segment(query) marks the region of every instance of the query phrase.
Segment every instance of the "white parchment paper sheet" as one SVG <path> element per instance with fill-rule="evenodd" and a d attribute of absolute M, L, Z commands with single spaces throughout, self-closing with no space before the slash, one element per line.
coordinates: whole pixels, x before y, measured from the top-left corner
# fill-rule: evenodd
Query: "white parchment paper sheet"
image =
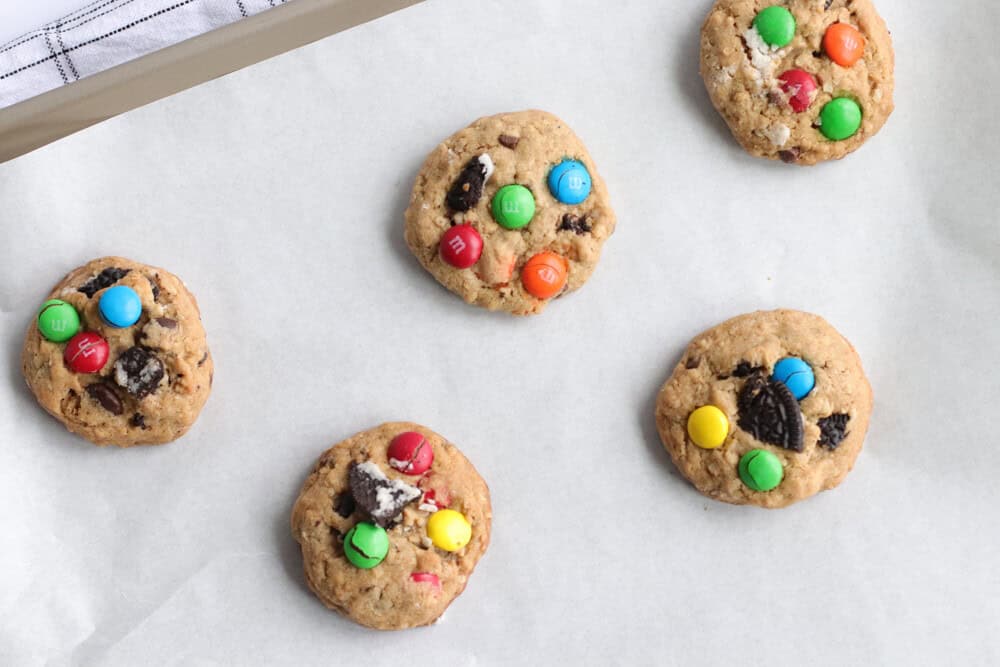
<path fill-rule="evenodd" d="M 804 170 L 744 156 L 709 104 L 697 72 L 698 30 L 710 2 L 432 1 L 136 111 L 0 167 L 2 378 L 0 391 L 0 663 L 7 665 L 711 665 L 985 665 L 999 662 L 1000 448 L 996 440 L 1000 282 L 997 104 L 999 7 L 989 3 L 880 0 L 897 49 L 897 111 L 881 134 L 847 161 Z M 875 417 L 857 467 L 840 488 L 779 512 L 728 506 L 704 499 L 677 475 L 658 440 L 652 416 L 654 395 L 692 335 L 740 312 L 788 306 L 822 313 L 858 346 L 876 393 Z M 591 283 L 538 318 L 520 320 L 467 307 L 438 286 L 405 250 L 400 221 L 419 163 L 437 142 L 482 114 L 540 107 L 562 115 L 586 141 L 609 185 L 621 222 Z M 357 431 L 393 418 L 421 421 L 459 444 L 491 484 L 496 538 L 464 594 L 437 627 L 393 634 L 371 633 L 328 612 L 305 589 L 287 518 L 301 481 L 324 448 Z M 196 429 L 174 445 L 123 451 L 90 447 L 40 411 L 23 385 L 18 362 L 23 331 L 52 283 L 84 260 L 110 252 L 167 267 L 184 278 L 200 300 L 217 366 L 215 390 Z"/>

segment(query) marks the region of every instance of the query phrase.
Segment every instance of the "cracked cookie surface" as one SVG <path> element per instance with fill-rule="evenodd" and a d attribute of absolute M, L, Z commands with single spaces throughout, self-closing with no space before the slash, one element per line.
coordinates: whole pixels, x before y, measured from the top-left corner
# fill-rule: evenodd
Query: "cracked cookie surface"
<path fill-rule="evenodd" d="M 520 315 L 540 314 L 551 300 L 581 287 L 594 271 L 604 243 L 614 231 L 616 221 L 604 183 L 583 143 L 561 119 L 542 111 L 523 111 L 482 118 L 450 137 L 431 152 L 419 172 L 405 216 L 405 239 L 414 256 L 440 283 L 470 304 Z M 534 197 L 534 213 L 527 225 L 513 230 L 500 225 L 494 217 L 493 199 L 500 189 L 511 185 L 525 186 Z M 553 169 L 566 159 L 582 162 L 591 179 L 589 195 L 581 202 L 569 204 L 559 200 L 551 191 L 547 181 Z M 479 239 L 481 252 L 456 266 L 442 256 L 441 247 L 446 231 L 467 224 Z M 538 277 L 558 276 L 563 269 L 562 284 L 556 283 L 551 293 L 525 288 L 538 285 Z M 550 252 L 562 259 L 541 266 L 527 265 L 530 259 Z M 526 264 L 533 275 L 523 280 Z M 467 239 L 458 246 L 467 251 Z"/>
<path fill-rule="evenodd" d="M 839 485 L 851 469 L 861 449 L 872 410 L 872 392 L 858 356 L 851 344 L 821 317 L 797 311 L 781 310 L 741 315 L 700 334 L 689 345 L 668 381 L 662 387 L 657 398 L 655 417 L 661 440 L 680 472 L 705 496 L 735 504 L 751 504 L 771 508 L 782 507 Z M 752 489 L 740 479 L 739 463 L 751 450 L 765 450 L 777 457 L 783 469 L 783 479 L 774 489 L 764 492 Z M 715 406 L 728 418 L 728 432 L 722 445 L 708 450 L 693 443 L 688 424 L 691 413 L 703 406 Z M 805 397 L 798 400 L 772 376 L 776 363 L 789 357 L 804 359 L 815 376 L 815 384 Z"/>
<path fill-rule="evenodd" d="M 702 27 L 700 72 L 715 108 L 723 116 L 736 139 L 752 155 L 803 165 L 845 157 L 878 132 L 893 110 L 894 56 L 890 34 L 870 0 L 717 0 Z M 857 103 L 862 113 L 860 128 L 851 137 L 838 141 L 830 140 L 820 131 L 820 111 L 835 98 L 847 98 Z M 754 19 L 762 9 L 778 6 L 788 9 L 796 21 L 795 35 L 788 44 L 778 48 L 764 43 L 754 26 Z M 836 63 L 825 50 L 823 42 L 828 27 L 838 23 L 854 27 L 865 40 L 861 58 L 849 66 Z M 793 110 L 789 100 L 798 89 L 790 89 L 778 78 L 791 70 L 799 70 L 813 76 L 817 89 L 804 100 L 809 107 L 800 113 Z"/>
<path fill-rule="evenodd" d="M 196 300 L 179 278 L 165 270 L 118 257 L 104 257 L 73 270 L 53 288 L 47 299 L 58 299 L 71 305 L 79 313 L 80 331 L 96 333 L 107 342 L 110 356 L 98 373 L 73 372 L 64 359 L 66 342 L 54 342 L 42 337 L 35 319 L 29 327 L 22 352 L 22 370 L 28 385 L 42 407 L 73 432 L 98 445 L 131 446 L 145 444 L 163 444 L 179 438 L 194 424 L 210 392 L 214 368 Z M 99 304 L 102 294 L 116 285 L 131 287 L 141 300 L 142 314 L 134 325 L 122 328 L 111 327 L 100 315 Z"/>
<path fill-rule="evenodd" d="M 463 590 L 489 543 L 492 517 L 489 491 L 485 482 L 457 447 L 429 429 L 414 423 L 392 422 L 357 434 L 325 451 L 303 485 L 291 515 L 292 536 L 301 546 L 307 585 L 326 606 L 369 628 L 389 630 L 431 625 Z M 369 570 L 355 566 L 345 553 L 345 537 L 363 521 L 384 526 L 389 546 L 383 560 Z M 439 548 L 428 536 L 428 523 L 433 514 L 446 508 L 463 514 L 472 529 L 468 543 L 453 552 Z M 416 435 L 434 453 L 431 464 L 417 473 L 404 473 L 411 461 L 391 459 L 388 447 L 401 434 Z M 409 490 L 418 489 L 419 497 Z"/>

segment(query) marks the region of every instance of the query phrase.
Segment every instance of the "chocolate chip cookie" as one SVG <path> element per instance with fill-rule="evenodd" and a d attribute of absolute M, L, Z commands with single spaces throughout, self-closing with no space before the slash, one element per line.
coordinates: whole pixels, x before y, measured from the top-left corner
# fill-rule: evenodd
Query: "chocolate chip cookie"
<path fill-rule="evenodd" d="M 872 392 L 858 356 L 851 344 L 821 317 L 797 311 L 781 310 L 738 316 L 696 337 L 659 393 L 655 416 L 662 442 L 681 473 L 708 497 L 736 504 L 751 504 L 771 508 L 783 507 L 838 485 L 851 469 L 862 447 L 872 408 Z"/>
<path fill-rule="evenodd" d="M 353 436 L 324 452 L 303 486 L 290 517 L 293 537 L 301 546 L 307 584 L 324 604 L 360 624 L 377 629 L 401 629 L 432 624 L 464 589 L 476 565 L 489 544 L 492 513 L 488 486 L 458 448 L 426 427 L 411 423 L 388 423 Z"/>
<path fill-rule="evenodd" d="M 804 165 L 845 157 L 878 132 L 893 110 L 894 54 L 887 27 L 869 0 L 717 0 L 703 25 L 701 39 L 701 74 L 714 105 L 725 119 L 737 140 L 753 155 Z"/>
<path fill-rule="evenodd" d="M 27 332 L 22 353 L 22 374 L 41 406 L 73 432 L 98 445 L 128 446 L 166 443 L 181 437 L 195 422 L 209 394 L 213 376 L 213 365 L 197 303 L 180 279 L 165 270 L 117 257 L 104 257 L 73 270 L 54 287 Z"/>
<path fill-rule="evenodd" d="M 563 121 L 544 111 L 526 111 L 483 118 L 444 141 L 430 153 L 417 177 L 405 219 L 405 240 L 418 261 L 444 286 L 471 304 L 519 315 L 539 314 L 552 300 L 581 287 L 595 269 L 604 243 L 615 229 L 616 219 L 609 202 L 607 189 L 584 145 Z"/>

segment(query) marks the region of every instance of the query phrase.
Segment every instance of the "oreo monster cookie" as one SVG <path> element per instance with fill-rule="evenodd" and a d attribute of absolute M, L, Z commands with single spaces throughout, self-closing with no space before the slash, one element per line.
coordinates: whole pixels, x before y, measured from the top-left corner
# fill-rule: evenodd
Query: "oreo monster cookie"
<path fill-rule="evenodd" d="M 741 145 L 752 155 L 802 165 L 845 157 L 877 133 L 893 111 L 894 55 L 889 32 L 870 0 L 718 0 L 708 15 L 701 32 L 701 74 L 712 101 Z"/>
<path fill-rule="evenodd" d="M 27 332 L 22 353 L 22 370 L 27 383 L 41 406 L 73 432 L 98 445 L 129 446 L 143 444 L 161 444 L 177 439 L 193 425 L 208 397 L 213 377 L 213 364 L 196 300 L 180 279 L 167 271 L 118 257 L 104 257 L 72 271 L 53 288 Z"/>
<path fill-rule="evenodd" d="M 858 356 L 851 344 L 820 316 L 789 310 L 753 313 L 736 317 L 694 338 L 658 395 L 655 416 L 661 439 L 678 469 L 705 496 L 735 504 L 751 504 L 771 508 L 783 507 L 838 485 L 851 469 L 861 449 L 872 409 L 872 393 Z"/>
<path fill-rule="evenodd" d="M 527 111 L 482 118 L 444 141 L 428 156 L 417 177 L 405 218 L 405 240 L 418 261 L 443 285 L 469 303 L 522 316 L 540 313 L 553 300 L 582 286 L 596 268 L 603 245 L 614 230 L 616 222 L 605 185 L 585 147 L 568 126 L 555 116 L 541 111 Z"/>
<path fill-rule="evenodd" d="M 401 629 L 432 624 L 464 589 L 489 543 L 492 518 L 488 486 L 458 448 L 427 428 L 411 423 L 388 423 L 352 436 L 323 453 L 303 486 L 292 513 L 292 535 L 301 547 L 307 585 L 324 604 L 358 623 L 376 629 Z"/>

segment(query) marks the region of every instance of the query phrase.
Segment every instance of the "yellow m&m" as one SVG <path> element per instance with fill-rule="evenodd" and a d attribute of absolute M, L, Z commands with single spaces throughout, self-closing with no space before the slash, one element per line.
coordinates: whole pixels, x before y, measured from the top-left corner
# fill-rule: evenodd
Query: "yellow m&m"
<path fill-rule="evenodd" d="M 442 509 L 433 513 L 428 520 L 426 528 L 428 536 L 436 547 L 449 552 L 457 551 L 467 545 L 471 538 L 472 530 L 470 523 L 462 513 L 449 509 Z"/>
<path fill-rule="evenodd" d="M 728 418 L 722 410 L 713 405 L 707 405 L 698 408 L 690 414 L 687 424 L 688 434 L 696 446 L 706 449 L 714 449 L 720 447 L 725 441 L 728 434 L 729 426 Z"/>

